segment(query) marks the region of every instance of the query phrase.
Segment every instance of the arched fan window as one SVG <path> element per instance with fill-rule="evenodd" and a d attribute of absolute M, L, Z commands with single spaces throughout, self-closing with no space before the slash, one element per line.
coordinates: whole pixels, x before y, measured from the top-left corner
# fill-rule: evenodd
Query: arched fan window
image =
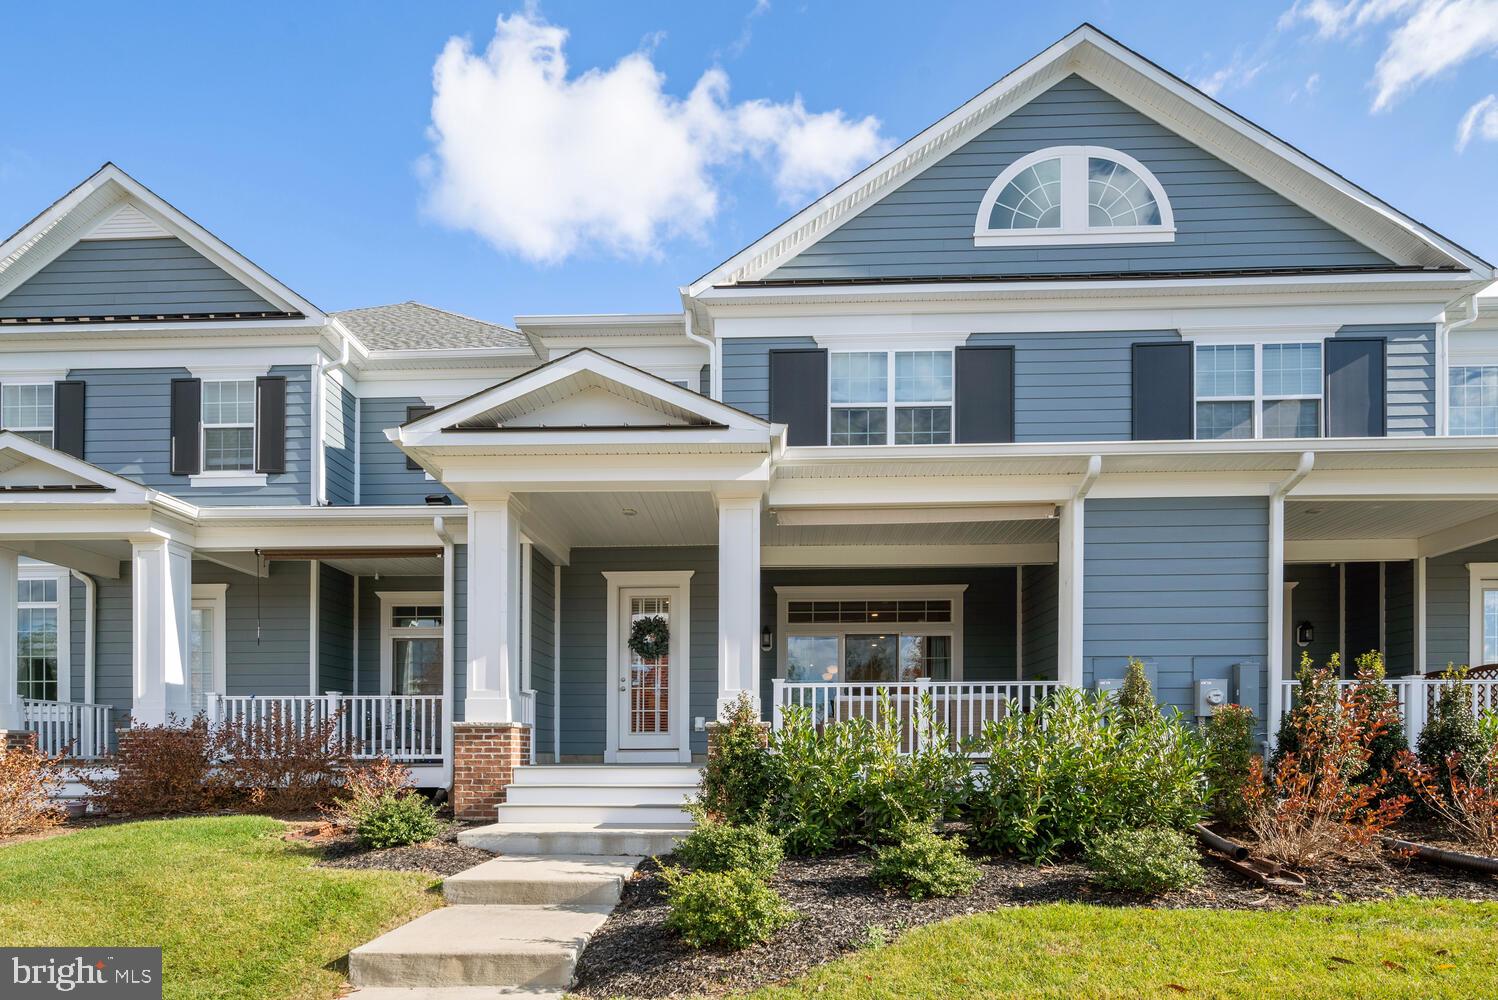
<path fill-rule="evenodd" d="M 986 190 L 975 223 L 975 245 L 984 246 L 1152 242 L 1172 242 L 1175 233 L 1173 213 L 1163 188 L 1149 170 L 1129 155 L 1103 147 L 1067 146 L 1039 150 L 1022 157 L 1002 172 Z"/>

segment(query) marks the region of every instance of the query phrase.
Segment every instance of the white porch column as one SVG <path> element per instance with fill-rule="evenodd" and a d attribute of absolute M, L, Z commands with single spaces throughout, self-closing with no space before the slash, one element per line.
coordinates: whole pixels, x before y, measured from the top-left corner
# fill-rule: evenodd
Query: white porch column
<path fill-rule="evenodd" d="M 191 547 L 159 536 L 132 539 L 132 716 L 142 724 L 163 725 L 171 715 L 186 721 L 191 717 L 190 683 Z"/>
<path fill-rule="evenodd" d="M 18 552 L 0 547 L 0 752 L 4 749 L 4 733 L 24 730 L 24 720 L 18 686 L 18 630 L 17 611 L 18 589 Z"/>
<path fill-rule="evenodd" d="M 1058 559 L 1058 591 L 1057 642 L 1058 681 L 1064 685 L 1080 687 L 1083 682 L 1083 609 L 1084 589 L 1083 534 L 1085 515 L 1085 500 L 1078 498 L 1060 504 Z"/>
<path fill-rule="evenodd" d="M 469 510 L 468 565 L 468 661 L 464 716 L 466 722 L 519 722 L 520 644 L 520 550 L 518 524 L 507 499 L 473 503 Z"/>
<path fill-rule="evenodd" d="M 719 524 L 719 656 L 718 715 L 745 690 L 759 706 L 760 649 L 760 534 L 761 498 L 758 494 L 748 497 L 717 497 Z"/>

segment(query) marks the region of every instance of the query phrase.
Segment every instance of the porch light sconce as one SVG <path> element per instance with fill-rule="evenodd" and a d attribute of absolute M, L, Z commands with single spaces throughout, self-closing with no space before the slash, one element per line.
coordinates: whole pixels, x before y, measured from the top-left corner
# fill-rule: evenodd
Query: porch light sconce
<path fill-rule="evenodd" d="M 1301 648 L 1308 647 L 1314 640 L 1314 629 L 1311 621 L 1303 621 L 1296 626 L 1295 639 L 1297 646 Z"/>
<path fill-rule="evenodd" d="M 764 652 L 770 652 L 773 646 L 773 634 L 770 627 L 766 626 L 762 628 L 760 639 L 760 649 Z"/>

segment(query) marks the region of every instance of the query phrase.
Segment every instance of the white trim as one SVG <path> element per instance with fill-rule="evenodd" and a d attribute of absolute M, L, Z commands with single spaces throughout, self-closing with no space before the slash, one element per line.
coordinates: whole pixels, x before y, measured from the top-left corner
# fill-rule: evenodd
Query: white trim
<path fill-rule="evenodd" d="M 1016 614 L 1015 619 L 1016 651 L 1015 657 L 1016 669 L 1016 681 L 1023 681 L 1024 677 L 1023 660 L 1024 613 L 1023 592 L 1023 565 L 1017 565 L 1015 569 Z"/>
<path fill-rule="evenodd" d="M 436 638 L 444 641 L 444 664 L 449 662 L 448 630 L 451 611 L 444 601 L 444 591 L 380 591 L 376 594 L 380 610 L 380 694 L 388 694 L 393 688 L 393 673 L 392 642 L 397 636 L 415 638 Z M 396 631 L 390 622 L 393 607 L 403 604 L 420 605 L 435 605 L 442 608 L 443 624 L 436 628 L 408 628 Z M 444 684 L 451 680 L 444 665 Z M 443 690 L 444 697 L 451 697 L 451 690 Z"/>
<path fill-rule="evenodd" d="M 249 471 L 227 470 L 214 470 L 188 475 L 189 486 L 195 488 L 256 488 L 266 486 L 268 481 L 267 474 Z"/>
<path fill-rule="evenodd" d="M 688 685 L 691 672 L 690 609 L 691 580 L 695 570 L 677 571 L 606 571 L 602 573 L 607 585 L 606 623 L 606 740 L 604 752 L 605 763 L 650 762 L 673 756 L 680 762 L 691 762 L 690 729 L 686 718 Z M 677 750 L 627 750 L 620 747 L 622 726 L 618 685 L 621 669 L 620 650 L 623 643 L 621 615 L 622 590 L 654 588 L 674 591 L 671 618 L 671 724 L 678 737 Z"/>
<path fill-rule="evenodd" d="M 90 575 L 75 568 L 70 570 L 70 575 L 85 587 L 84 684 L 84 703 L 91 704 L 95 703 L 96 680 L 97 594 L 97 581 Z"/>
<path fill-rule="evenodd" d="M 1427 590 L 1428 574 L 1427 556 L 1421 555 L 1414 558 L 1415 622 L 1415 638 L 1416 652 L 1415 674 L 1424 674 L 1428 668 L 1427 655 Z"/>
<path fill-rule="evenodd" d="M 272 367 L 270 363 L 262 364 L 251 362 L 237 362 L 208 366 L 188 366 L 190 377 L 206 382 L 213 381 L 252 381 L 257 378 L 268 376 Z"/>
<path fill-rule="evenodd" d="M 17 602 L 17 612 L 21 608 L 54 608 L 56 627 L 57 702 L 71 702 L 71 572 L 66 568 L 48 564 L 23 564 L 18 565 L 17 580 L 54 580 L 56 589 L 56 602 Z M 19 634 L 10 637 L 10 643 L 18 643 Z M 19 677 L 19 654 L 15 668 Z"/>
<path fill-rule="evenodd" d="M 1484 590 L 1498 588 L 1498 562 L 1473 562 L 1466 564 L 1469 574 L 1469 634 L 1468 665 L 1474 667 L 1487 663 L 1484 657 L 1483 608 L 1482 594 Z"/>
<path fill-rule="evenodd" d="M 1022 544 L 968 545 L 811 545 L 765 546 L 760 549 L 762 569 L 827 567 L 836 568 L 879 567 L 939 567 L 944 568 L 1005 565 L 1049 565 L 1057 562 L 1057 544 L 1053 542 Z"/>
<path fill-rule="evenodd" d="M 319 643 L 320 621 L 320 561 L 309 559 L 309 695 L 319 695 Z"/>
<path fill-rule="evenodd" d="M 1324 436 L 1327 415 L 1324 398 L 1325 362 L 1325 340 L 1300 339 L 1274 334 L 1248 339 L 1228 338 L 1213 338 L 1207 343 L 1193 342 L 1193 384 L 1195 393 L 1192 414 L 1194 434 L 1196 430 L 1196 403 L 1245 402 L 1250 403 L 1250 424 L 1253 438 L 1267 439 L 1264 426 L 1264 411 L 1267 403 L 1291 400 L 1317 402 L 1317 435 L 1306 438 L 1268 438 L 1272 440 L 1303 441 L 1316 441 Z M 1313 393 L 1267 395 L 1264 386 L 1264 347 L 1269 346 L 1316 346 L 1319 353 L 1317 384 L 1318 390 Z M 1220 349 L 1248 346 L 1252 352 L 1253 393 L 1246 395 L 1204 395 L 1196 377 L 1197 355 L 1203 348 Z M 1220 438 L 1198 440 L 1225 440 Z"/>
<path fill-rule="evenodd" d="M 192 584 L 190 608 L 194 610 L 207 610 L 212 614 L 213 648 L 210 652 L 211 662 L 212 689 L 205 694 L 227 694 L 227 597 L 228 583 L 211 583 L 207 584 Z M 191 638 L 191 627 L 189 622 L 189 643 Z"/>
<path fill-rule="evenodd" d="M 1173 242 L 1175 238 L 1173 211 L 1165 191 L 1151 171 L 1135 158 L 1109 147 L 1072 145 L 1047 147 L 1021 157 L 1000 173 L 984 192 L 974 224 L 974 245 L 980 247 L 1079 245 Z M 1145 185 L 1157 204 L 1161 221 L 1158 225 L 1117 227 L 1094 227 L 1089 222 L 1090 198 L 1088 163 L 1089 158 L 1108 159 L 1133 172 Z M 999 197 L 1014 178 L 1033 165 L 1051 159 L 1060 159 L 1061 226 L 1044 229 L 995 229 L 991 227 L 991 217 Z"/>
<path fill-rule="evenodd" d="M 552 691 L 553 709 L 553 763 L 560 763 L 562 742 L 561 730 L 562 726 L 561 696 L 563 687 L 560 681 L 562 670 L 561 644 L 562 638 L 562 601 L 561 597 L 562 581 L 562 565 L 558 562 L 553 562 L 553 634 L 552 647 L 553 669 Z"/>
<path fill-rule="evenodd" d="M 840 671 L 846 660 L 846 636 L 851 633 L 861 633 L 881 628 L 883 623 L 872 622 L 850 623 L 798 623 L 793 626 L 788 622 L 788 605 L 793 600 L 873 600 L 928 599 L 951 601 L 951 618 L 950 622 L 888 623 L 888 631 L 899 634 L 906 632 L 949 636 L 952 641 L 950 681 L 963 680 L 963 605 L 967 584 L 948 585 L 812 586 L 776 586 L 777 603 L 776 632 L 776 678 L 785 679 L 788 656 L 788 643 L 792 627 L 800 635 L 838 638 L 838 661 Z"/>
<path fill-rule="evenodd" d="M 856 341 L 845 341 L 844 345 L 828 354 L 828 384 L 827 441 L 831 441 L 833 436 L 832 417 L 838 410 L 885 410 L 885 445 L 895 444 L 898 409 L 945 409 L 948 413 L 948 441 L 940 443 L 952 443 L 956 435 L 955 390 L 956 378 L 954 349 L 935 345 L 908 345 L 902 348 L 886 344 L 858 346 Z M 899 354 L 947 354 L 951 379 L 951 390 L 946 400 L 897 400 L 897 363 Z M 834 378 L 832 361 L 835 356 L 852 354 L 881 355 L 885 358 L 885 376 L 884 399 L 880 401 L 833 401 L 832 385 Z M 877 447 L 881 445 L 843 445 L 840 447 Z"/>
<path fill-rule="evenodd" d="M 361 576 L 357 574 L 352 574 L 352 599 L 351 622 L 353 639 L 351 653 L 351 665 L 352 669 L 351 692 L 354 696 L 360 694 L 360 648 L 362 644 L 362 635 L 360 631 L 360 602 Z"/>

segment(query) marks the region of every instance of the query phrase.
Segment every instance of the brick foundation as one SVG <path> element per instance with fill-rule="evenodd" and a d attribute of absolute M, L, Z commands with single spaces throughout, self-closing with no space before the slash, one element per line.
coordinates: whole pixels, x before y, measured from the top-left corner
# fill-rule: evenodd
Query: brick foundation
<path fill-rule="evenodd" d="M 37 733 L 25 730 L 0 730 L 0 753 L 14 750 L 35 751 L 37 744 Z"/>
<path fill-rule="evenodd" d="M 453 727 L 453 779 L 452 800 L 455 817 L 465 820 L 496 820 L 495 808 L 505 801 L 507 785 L 513 780 L 515 767 L 529 762 L 532 728 L 520 723 L 456 722 Z"/>

